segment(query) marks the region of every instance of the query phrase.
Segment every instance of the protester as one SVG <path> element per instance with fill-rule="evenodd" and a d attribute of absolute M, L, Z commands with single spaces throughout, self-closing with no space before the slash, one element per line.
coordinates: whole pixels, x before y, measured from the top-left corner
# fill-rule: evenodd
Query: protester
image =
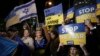
<path fill-rule="evenodd" d="M 100 44 L 100 33 L 99 35 L 100 27 L 100 16 L 98 14 L 97 19 L 97 23 L 94 27 L 92 24 L 90 21 L 91 20 L 86 20 L 85 22 L 85 26 L 86 24 L 88 28 L 89 27 L 91 34 L 91 35 L 86 35 L 89 37 L 90 36 L 91 38 L 87 40 L 92 40 L 92 42 L 90 42 L 87 49 L 90 49 L 90 54 L 91 56 L 95 56 L 99 55 L 100 49 L 99 45 L 100 47 L 99 42 Z M 91 50 L 90 48 L 91 46 Z M 92 49 L 92 47 L 93 47 L 93 48 Z M 94 50 L 94 48 L 95 48 L 95 49 Z"/>
<path fill-rule="evenodd" d="M 89 56 L 89 55 L 84 45 L 83 44 L 77 45 L 69 45 L 65 46 L 65 47 L 64 46 L 64 45 L 60 43 L 59 46 L 58 50 L 56 51 L 61 52 L 62 51 L 63 52 L 67 50 L 68 51 L 65 53 L 59 53 L 63 55 L 58 55 L 61 56 Z M 66 47 L 67 49 L 66 50 L 62 50 L 61 51 L 62 47 L 65 49 L 65 48 Z"/>
<path fill-rule="evenodd" d="M 16 28 L 13 26 L 8 29 L 9 37 L 11 39 L 17 42 L 18 44 L 17 50 L 14 56 L 30 56 L 30 52 L 29 49 L 23 42 L 18 34 L 18 32 L 17 28 Z"/>
<path fill-rule="evenodd" d="M 45 54 L 45 49 L 47 42 L 47 40 L 45 36 L 42 31 L 42 28 L 38 27 L 37 29 L 36 27 L 36 31 L 35 35 L 36 35 L 34 40 L 35 52 L 35 56 L 44 56 Z"/>
<path fill-rule="evenodd" d="M 22 40 L 25 44 L 28 48 L 29 47 L 31 54 L 32 55 L 34 54 L 32 54 L 34 50 L 34 45 L 33 44 L 34 42 L 31 36 L 30 37 L 30 33 L 28 29 L 24 29 Z"/>
<path fill-rule="evenodd" d="M 77 47 L 74 46 L 70 47 L 70 49 L 68 55 L 69 56 L 88 56 L 88 54 L 84 46 L 85 45 L 80 44 L 80 47 L 84 54 L 81 54 Z"/>
<path fill-rule="evenodd" d="M 51 52 L 50 53 L 48 56 L 57 56 L 57 50 L 59 43 L 59 39 L 57 31 L 53 30 L 51 30 L 49 34 L 50 34 L 50 38 L 49 36 L 50 40 L 50 41 L 48 45 L 47 44 L 48 47 L 46 48 L 50 48 L 47 50 Z"/>
<path fill-rule="evenodd" d="M 33 44 L 34 42 L 30 35 L 30 33 L 28 29 L 25 29 L 24 32 L 24 36 L 23 34 L 22 40 L 30 49 L 34 49 L 34 45 Z"/>
<path fill-rule="evenodd" d="M 0 56 L 13 56 L 15 53 L 17 47 L 17 43 L 16 42 L 11 40 L 7 38 L 6 38 L 5 34 L 6 32 L 4 30 L 0 29 Z M 1 28 L 2 28 L 2 27 L 1 26 Z"/>

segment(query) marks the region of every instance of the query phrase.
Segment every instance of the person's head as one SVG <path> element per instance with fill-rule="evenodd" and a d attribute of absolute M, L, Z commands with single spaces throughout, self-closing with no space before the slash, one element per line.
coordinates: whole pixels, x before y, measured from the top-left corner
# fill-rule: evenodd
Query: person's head
<path fill-rule="evenodd" d="M 51 39 L 54 39 L 58 37 L 58 33 L 57 32 L 52 30 L 50 33 Z"/>
<path fill-rule="evenodd" d="M 14 27 L 12 27 L 8 29 L 7 34 L 8 32 L 8 37 L 12 38 L 18 34 L 18 29 Z"/>
<path fill-rule="evenodd" d="M 23 34 L 24 37 L 29 37 L 30 35 L 30 33 L 28 29 L 24 29 L 24 34 L 23 32 L 24 36 Z"/>
<path fill-rule="evenodd" d="M 36 28 L 36 35 L 35 33 L 36 37 L 41 38 L 42 36 L 42 29 L 40 28 Z"/>
<path fill-rule="evenodd" d="M 79 55 L 79 51 L 78 48 L 74 47 L 76 46 L 71 46 L 69 50 L 69 55 L 76 55 L 74 56 Z"/>

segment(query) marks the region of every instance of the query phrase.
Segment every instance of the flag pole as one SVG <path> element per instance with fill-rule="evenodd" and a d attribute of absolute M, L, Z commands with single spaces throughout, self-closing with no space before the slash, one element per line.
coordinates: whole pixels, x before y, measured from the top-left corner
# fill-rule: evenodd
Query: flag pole
<path fill-rule="evenodd" d="M 69 1 L 69 9 L 70 7 L 70 0 Z"/>
<path fill-rule="evenodd" d="M 38 16 L 36 16 L 37 25 L 36 23 L 37 27 L 41 26 L 39 24 Z"/>

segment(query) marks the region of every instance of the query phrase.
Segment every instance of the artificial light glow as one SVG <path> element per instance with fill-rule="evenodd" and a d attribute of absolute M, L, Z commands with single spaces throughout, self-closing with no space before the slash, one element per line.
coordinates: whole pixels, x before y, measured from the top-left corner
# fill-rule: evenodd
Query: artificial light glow
<path fill-rule="evenodd" d="M 52 2 L 50 1 L 47 3 L 50 5 L 52 5 Z"/>

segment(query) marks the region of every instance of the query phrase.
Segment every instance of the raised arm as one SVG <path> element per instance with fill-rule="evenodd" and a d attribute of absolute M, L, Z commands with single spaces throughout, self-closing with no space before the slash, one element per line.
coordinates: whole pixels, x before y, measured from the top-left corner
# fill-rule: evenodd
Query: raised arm
<path fill-rule="evenodd" d="M 85 56 L 89 56 L 89 54 L 86 49 L 84 45 L 85 44 L 80 44 L 80 47 L 84 53 Z"/>
<path fill-rule="evenodd" d="M 46 26 L 41 27 L 43 28 L 47 41 L 50 42 L 50 38 L 51 39 Z"/>

